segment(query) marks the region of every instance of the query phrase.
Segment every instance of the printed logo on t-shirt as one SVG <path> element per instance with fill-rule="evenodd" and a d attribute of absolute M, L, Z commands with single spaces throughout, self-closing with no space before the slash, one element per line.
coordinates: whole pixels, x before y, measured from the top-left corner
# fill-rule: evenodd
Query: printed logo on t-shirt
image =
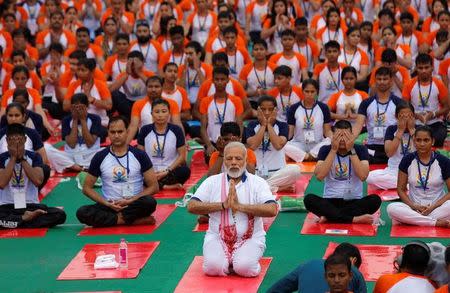
<path fill-rule="evenodd" d="M 305 116 L 303 118 L 304 125 L 304 129 L 314 129 L 314 117 L 310 117 L 310 119 L 306 119 L 308 118 Z"/>
<path fill-rule="evenodd" d="M 380 113 L 378 116 L 375 112 L 374 116 L 374 120 L 376 124 L 376 126 L 381 126 L 385 125 L 386 121 L 386 117 L 385 113 Z"/>
<path fill-rule="evenodd" d="M 25 186 L 25 179 L 22 173 L 23 173 L 23 170 L 21 165 L 17 165 L 17 163 L 14 168 L 13 177 L 12 175 L 11 183 L 11 187 L 16 188 L 21 188 Z"/>
<path fill-rule="evenodd" d="M 338 180 L 347 180 L 349 177 L 349 171 L 348 164 L 345 162 L 340 163 L 342 164 L 336 164 L 335 167 L 335 179 Z"/>
<path fill-rule="evenodd" d="M 152 157 L 161 158 L 163 158 L 163 151 L 165 147 L 165 145 L 162 145 L 162 150 L 160 150 L 160 148 L 158 146 L 157 142 L 154 142 L 152 148 L 153 152 L 152 150 Z"/>
<path fill-rule="evenodd" d="M 423 184 L 427 181 L 427 177 L 428 169 L 430 167 L 426 167 L 419 171 L 422 173 L 417 173 L 416 184 L 417 182 L 416 188 L 424 188 Z M 428 175 L 428 178 L 431 178 L 432 176 L 432 174 L 431 169 Z M 425 189 L 429 189 L 427 186 Z"/>
<path fill-rule="evenodd" d="M 116 166 L 112 169 L 113 175 L 113 183 L 120 183 L 127 182 L 127 177 L 126 170 L 124 167 L 120 166 Z"/>
<path fill-rule="evenodd" d="M 335 80 L 334 82 L 333 78 L 328 78 L 326 82 L 326 90 L 330 91 L 337 90 Z"/>

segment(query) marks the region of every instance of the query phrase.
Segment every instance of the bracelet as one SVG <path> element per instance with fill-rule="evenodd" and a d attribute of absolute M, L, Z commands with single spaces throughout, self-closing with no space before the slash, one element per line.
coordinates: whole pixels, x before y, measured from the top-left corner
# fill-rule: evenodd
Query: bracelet
<path fill-rule="evenodd" d="M 222 208 L 222 210 L 226 210 L 225 209 L 223 201 L 221 204 Z"/>

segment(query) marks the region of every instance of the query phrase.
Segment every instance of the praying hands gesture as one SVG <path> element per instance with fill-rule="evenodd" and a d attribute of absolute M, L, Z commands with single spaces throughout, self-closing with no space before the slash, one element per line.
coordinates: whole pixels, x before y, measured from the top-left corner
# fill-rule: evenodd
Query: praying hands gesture
<path fill-rule="evenodd" d="M 238 201 L 235 185 L 235 183 L 234 179 L 231 179 L 230 182 L 228 197 L 223 203 L 224 208 L 226 209 L 230 208 L 232 209 L 232 213 L 235 214 L 239 209 L 240 205 Z"/>

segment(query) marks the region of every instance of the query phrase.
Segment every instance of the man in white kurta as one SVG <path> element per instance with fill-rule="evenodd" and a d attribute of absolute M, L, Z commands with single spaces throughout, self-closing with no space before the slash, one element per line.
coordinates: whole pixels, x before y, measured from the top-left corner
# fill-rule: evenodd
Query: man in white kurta
<path fill-rule="evenodd" d="M 205 274 L 215 276 L 224 276 L 233 272 L 243 277 L 254 277 L 260 274 L 261 268 L 259 262 L 265 249 L 265 234 L 262 217 L 274 217 L 277 213 L 277 205 L 268 185 L 264 179 L 246 172 L 246 149 L 244 145 L 238 142 L 231 142 L 224 149 L 224 164 L 226 172 L 209 177 L 204 181 L 190 201 L 188 207 L 189 212 L 196 214 L 209 214 L 209 228 L 205 236 L 203 248 L 204 259 L 203 268 Z"/>

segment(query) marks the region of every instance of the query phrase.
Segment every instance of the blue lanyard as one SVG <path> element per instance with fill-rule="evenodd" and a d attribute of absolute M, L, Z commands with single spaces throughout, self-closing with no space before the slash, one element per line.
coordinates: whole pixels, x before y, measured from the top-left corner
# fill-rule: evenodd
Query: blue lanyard
<path fill-rule="evenodd" d="M 262 82 L 261 81 L 259 77 L 255 66 L 253 66 L 254 72 L 258 82 L 260 86 L 264 89 L 266 89 L 267 88 L 266 79 L 267 63 L 264 70 L 264 78 Z"/>
<path fill-rule="evenodd" d="M 269 135 L 267 129 L 264 134 L 263 140 L 262 143 L 262 147 L 263 157 L 266 151 L 267 152 L 269 150 L 270 140 Z"/>
<path fill-rule="evenodd" d="M 166 140 L 169 128 L 167 126 L 167 128 L 164 134 L 161 135 L 159 134 L 155 131 L 155 136 L 157 144 L 157 157 L 162 158 L 163 158 L 165 146 L 166 144 Z M 163 144 L 162 147 L 161 147 L 158 136 L 164 136 L 163 140 Z"/>
<path fill-rule="evenodd" d="M 338 89 L 339 91 L 340 85 L 341 79 L 340 81 L 341 73 L 341 69 L 339 65 L 338 72 L 338 79 L 337 84 L 332 73 L 328 65 L 327 64 L 327 69 L 329 73 L 334 85 L 335 85 L 337 91 Z"/>
<path fill-rule="evenodd" d="M 179 66 L 181 66 L 183 64 L 184 54 L 184 53 L 182 54 L 181 59 L 179 63 L 177 63 L 175 59 L 175 55 L 174 53 L 170 54 L 172 55 L 172 62 L 178 65 Z"/>
<path fill-rule="evenodd" d="M 291 97 L 292 93 L 293 90 L 291 89 L 290 93 L 289 93 L 287 105 L 285 106 L 283 101 L 283 97 L 281 93 L 281 90 L 280 93 L 280 100 L 282 105 L 282 109 L 285 113 L 287 111 L 290 106 Z"/>
<path fill-rule="evenodd" d="M 22 176 L 23 167 L 20 163 L 20 168 L 19 175 L 17 175 L 17 173 L 14 167 L 13 172 L 16 182 L 18 188 L 19 186 L 20 188 L 20 183 Z"/>
<path fill-rule="evenodd" d="M 340 159 L 340 155 L 338 154 L 337 153 L 337 158 L 338 162 L 341 175 L 345 172 L 344 171 L 342 167 L 342 164 Z M 348 177 L 348 181 L 352 180 L 351 179 L 351 174 L 352 168 L 351 164 L 351 160 L 349 157 L 349 166 Z"/>
<path fill-rule="evenodd" d="M 421 91 L 420 86 L 420 82 L 418 81 L 419 96 L 422 108 L 423 108 L 424 111 L 427 106 L 431 93 L 433 81 L 430 82 L 430 86 L 429 88 L 428 95 L 425 100 L 424 98 Z"/>
<path fill-rule="evenodd" d="M 144 56 L 144 64 L 147 60 L 147 58 L 150 48 L 150 44 L 147 44 L 147 48 L 146 53 Z M 139 50 L 142 54 L 143 53 L 142 50 L 141 46 L 142 45 L 138 44 Z"/>
<path fill-rule="evenodd" d="M 424 190 L 425 191 L 426 191 L 428 183 L 431 166 L 433 164 L 434 160 L 434 151 L 431 156 L 430 160 L 428 164 L 422 164 L 416 152 L 416 158 L 419 176 L 420 184 Z M 427 170 L 426 179 L 422 178 L 422 175 L 420 166 L 421 164 L 428 168 Z"/>
<path fill-rule="evenodd" d="M 225 99 L 225 103 L 224 107 L 223 114 L 221 115 L 217 105 L 216 99 L 214 96 L 214 103 L 217 114 L 218 115 L 219 123 L 222 124 L 224 123 L 226 111 L 227 105 L 228 95 Z"/>
<path fill-rule="evenodd" d="M 406 146 L 406 148 L 403 142 L 403 137 L 401 138 L 401 142 L 402 154 L 403 156 L 409 153 L 409 149 L 411 138 L 411 136 L 408 132 L 408 142 Z"/>
<path fill-rule="evenodd" d="M 375 98 L 376 102 L 377 112 L 377 121 L 381 121 L 380 116 L 380 115 L 384 115 L 387 111 L 388 110 L 391 99 L 390 97 L 388 101 L 388 103 L 387 101 L 386 106 L 384 112 L 380 113 L 379 107 L 380 103 L 379 104 L 378 98 Z"/>
<path fill-rule="evenodd" d="M 189 73 L 189 68 L 188 66 L 186 70 L 187 76 L 187 81 L 188 89 L 190 89 L 192 87 L 196 87 L 196 80 L 198 76 L 198 72 L 197 71 L 191 83 Z"/>
<path fill-rule="evenodd" d="M 127 173 L 127 177 L 129 177 L 130 173 L 129 164 L 129 152 L 128 149 L 126 154 L 127 160 L 127 165 L 126 169 Z M 122 168 L 125 168 L 125 166 L 123 166 L 118 157 L 113 153 L 111 149 L 110 150 L 110 151 L 116 160 Z"/>
<path fill-rule="evenodd" d="M 308 115 L 307 108 L 302 104 L 303 109 L 304 109 L 306 121 L 305 128 L 307 129 L 311 129 L 310 124 L 311 126 L 311 117 L 312 119 L 314 109 L 317 104 L 317 102 L 316 102 L 311 109 L 311 112 L 309 116 Z"/>

